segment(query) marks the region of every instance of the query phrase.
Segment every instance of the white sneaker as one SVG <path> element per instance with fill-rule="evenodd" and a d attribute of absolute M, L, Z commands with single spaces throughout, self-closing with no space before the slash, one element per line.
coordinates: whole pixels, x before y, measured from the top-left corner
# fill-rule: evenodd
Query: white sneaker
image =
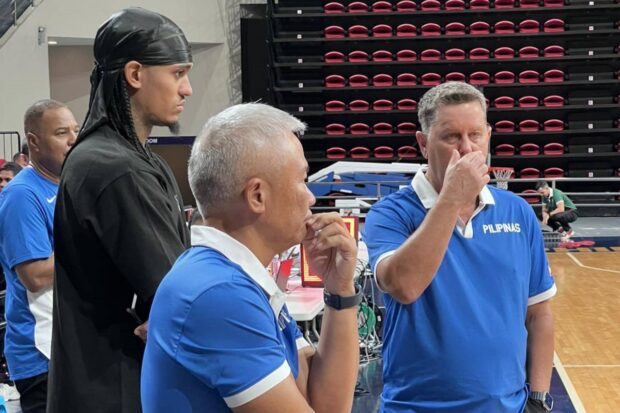
<path fill-rule="evenodd" d="M 16 400 L 20 400 L 20 395 L 18 391 L 15 387 L 5 383 L 1 383 L 0 386 L 0 395 L 2 395 L 6 401 Z"/>

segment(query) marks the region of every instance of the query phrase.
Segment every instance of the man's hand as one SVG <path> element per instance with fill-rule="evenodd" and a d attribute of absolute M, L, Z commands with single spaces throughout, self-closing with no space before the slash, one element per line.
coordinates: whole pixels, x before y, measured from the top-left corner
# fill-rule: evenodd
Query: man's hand
<path fill-rule="evenodd" d="M 134 330 L 134 334 L 139 337 L 140 337 L 145 343 L 147 339 L 148 321 L 147 321 L 140 325 Z"/>
<path fill-rule="evenodd" d="M 454 150 L 451 158 L 447 167 L 441 192 L 442 198 L 460 207 L 471 205 L 485 185 L 489 182 L 488 167 L 485 162 L 485 158 L 480 151 L 472 152 L 461 157 L 458 151 Z"/>
<path fill-rule="evenodd" d="M 357 248 L 355 239 L 351 236 L 338 213 L 315 214 L 306 222 L 307 232 L 306 237 L 302 242 L 307 254 L 308 263 L 314 272 L 321 275 L 326 291 L 332 294 L 347 296 L 354 295 L 353 277 L 357 258 Z"/>

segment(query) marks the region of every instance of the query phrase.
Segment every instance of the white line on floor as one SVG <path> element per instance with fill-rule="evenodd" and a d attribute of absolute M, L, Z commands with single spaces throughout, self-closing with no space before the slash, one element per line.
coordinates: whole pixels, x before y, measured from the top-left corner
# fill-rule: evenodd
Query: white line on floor
<path fill-rule="evenodd" d="M 586 364 L 588 365 L 564 365 L 564 368 L 620 368 L 620 365 L 617 364 L 613 365 L 592 364 L 591 364 Z"/>
<path fill-rule="evenodd" d="M 572 253 L 568 252 L 566 254 L 579 266 L 583 268 L 591 269 L 601 271 L 609 272 L 613 273 L 620 274 L 620 271 L 607 269 L 589 266 L 587 266 L 581 263 Z"/>
<path fill-rule="evenodd" d="M 558 355 L 554 352 L 554 365 L 561 379 L 564 386 L 575 409 L 577 413 L 586 413 L 586 411 L 579 396 L 574 387 Z"/>

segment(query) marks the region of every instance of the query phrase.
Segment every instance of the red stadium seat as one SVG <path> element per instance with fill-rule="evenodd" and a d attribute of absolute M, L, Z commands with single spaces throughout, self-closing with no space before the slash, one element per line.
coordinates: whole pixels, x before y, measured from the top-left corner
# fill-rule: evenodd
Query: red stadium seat
<path fill-rule="evenodd" d="M 386 1 L 377 1 L 372 4 L 371 10 L 372 8 L 372 12 L 377 13 L 392 12 L 392 5 L 390 2 Z"/>
<path fill-rule="evenodd" d="M 367 76 L 362 74 L 354 74 L 349 77 L 349 86 L 352 87 L 365 87 L 369 86 L 369 80 Z"/>
<path fill-rule="evenodd" d="M 414 61 L 417 59 L 417 55 L 415 51 L 407 49 L 403 49 L 403 50 L 398 51 L 396 55 L 396 60 L 398 61 L 409 62 Z"/>
<path fill-rule="evenodd" d="M 416 75 L 409 73 L 402 73 L 397 76 L 396 85 L 399 86 L 413 86 L 417 84 L 417 80 Z"/>
<path fill-rule="evenodd" d="M 490 32 L 490 27 L 489 23 L 482 21 L 478 21 L 473 23 L 469 26 L 469 30 L 470 34 L 475 35 L 480 35 L 489 34 Z"/>
<path fill-rule="evenodd" d="M 415 134 L 417 128 L 415 123 L 409 122 L 403 122 L 398 124 L 396 129 L 398 134 L 406 134 L 411 135 Z"/>
<path fill-rule="evenodd" d="M 422 85 L 431 86 L 435 86 L 440 84 L 441 82 L 441 75 L 440 75 L 436 73 L 426 73 L 421 76 L 421 81 Z"/>
<path fill-rule="evenodd" d="M 403 23 L 405 24 L 400 24 L 396 29 L 396 36 L 399 37 L 412 37 L 417 35 L 417 30 L 415 25 L 407 23 Z"/>
<path fill-rule="evenodd" d="M 324 37 L 327 38 L 344 38 L 345 36 L 345 29 L 339 26 L 331 25 L 333 26 L 329 26 L 324 29 Z"/>
<path fill-rule="evenodd" d="M 519 77 L 519 83 L 528 83 L 526 84 L 534 83 L 538 83 L 540 79 L 540 76 L 538 72 L 533 70 L 525 70 L 520 73 L 518 79 Z"/>
<path fill-rule="evenodd" d="M 548 155 L 563 155 L 564 153 L 564 145 L 560 143 L 556 142 L 545 144 L 543 150 L 543 154 Z"/>
<path fill-rule="evenodd" d="M 370 156 L 370 149 L 366 147 L 360 146 L 356 146 L 358 147 L 355 147 L 350 150 L 351 158 L 356 159 L 362 159 L 369 158 Z"/>
<path fill-rule="evenodd" d="M 494 106 L 497 108 L 510 108 L 514 107 L 515 103 L 514 99 L 512 97 L 508 96 L 501 96 L 494 99 Z"/>
<path fill-rule="evenodd" d="M 372 106 L 374 111 L 388 111 L 393 109 L 393 102 L 389 100 L 385 99 L 379 99 L 374 101 Z"/>
<path fill-rule="evenodd" d="M 498 9 L 514 8 L 514 0 L 495 0 L 494 5 L 495 8 Z"/>
<path fill-rule="evenodd" d="M 345 78 L 343 76 L 337 75 L 328 75 L 325 79 L 325 87 L 330 88 L 344 87 L 346 84 Z"/>
<path fill-rule="evenodd" d="M 372 60 L 376 62 L 387 62 L 392 61 L 392 54 L 390 51 L 384 50 L 378 50 L 372 53 Z"/>
<path fill-rule="evenodd" d="M 549 167 L 544 170 L 543 174 L 545 178 L 552 178 L 552 179 L 556 178 L 560 178 L 564 177 L 564 171 L 562 168 L 556 167 Z"/>
<path fill-rule="evenodd" d="M 345 61 L 345 57 L 344 54 L 338 51 L 331 51 L 324 54 L 324 62 L 329 63 L 341 63 Z"/>
<path fill-rule="evenodd" d="M 394 156 L 394 152 L 393 148 L 386 146 L 379 146 L 374 149 L 374 157 L 377 158 L 393 158 Z"/>
<path fill-rule="evenodd" d="M 348 36 L 351 38 L 364 38 L 368 37 L 368 29 L 366 26 L 360 25 L 354 25 L 348 28 Z"/>
<path fill-rule="evenodd" d="M 464 50 L 456 48 L 452 48 L 445 51 L 444 55 L 446 60 L 462 60 L 466 58 L 466 54 Z"/>
<path fill-rule="evenodd" d="M 412 12 L 416 11 L 417 7 L 416 3 L 414 1 L 406 0 L 400 0 L 396 5 L 396 10 L 399 12 Z"/>
<path fill-rule="evenodd" d="M 349 103 L 349 110 L 354 111 L 365 111 L 369 110 L 369 104 L 366 100 L 354 100 Z"/>
<path fill-rule="evenodd" d="M 382 86 L 384 87 L 393 85 L 393 79 L 391 75 L 387 74 L 377 74 L 373 76 L 373 86 Z"/>
<path fill-rule="evenodd" d="M 337 112 L 344 111 L 346 107 L 344 102 L 337 100 L 331 100 L 333 101 L 328 101 L 325 105 L 325 111 L 330 112 Z"/>
<path fill-rule="evenodd" d="M 494 79 L 494 83 L 499 84 L 510 84 L 515 82 L 515 74 L 509 71 L 500 71 L 495 74 Z"/>
<path fill-rule="evenodd" d="M 519 131 L 524 132 L 534 132 L 539 131 L 540 127 L 540 125 L 538 121 L 531 119 L 527 119 L 519 122 Z"/>
<path fill-rule="evenodd" d="M 535 20 L 530 19 L 522 21 L 519 25 L 519 32 L 524 33 L 535 33 L 540 31 L 540 23 Z"/>
<path fill-rule="evenodd" d="M 543 78 L 544 82 L 549 83 L 554 83 L 563 82 L 564 80 L 564 72 L 558 69 L 553 69 L 546 71 L 543 76 Z"/>
<path fill-rule="evenodd" d="M 416 110 L 417 108 L 417 103 L 415 100 L 406 98 L 398 101 L 396 106 L 398 110 Z"/>
<path fill-rule="evenodd" d="M 541 198 L 539 194 L 536 190 L 532 189 L 527 189 L 522 192 L 524 195 L 523 194 L 523 199 L 529 204 L 536 204 L 541 202 Z"/>
<path fill-rule="evenodd" d="M 525 108 L 529 108 L 536 107 L 539 105 L 539 100 L 537 97 L 533 96 L 524 96 L 519 99 L 519 107 Z"/>
<path fill-rule="evenodd" d="M 326 4 L 325 4 L 323 9 L 325 14 L 331 14 L 344 13 L 346 9 L 344 5 L 338 2 L 330 2 Z"/>
<path fill-rule="evenodd" d="M 543 105 L 547 107 L 560 107 L 564 105 L 564 99 L 562 96 L 556 95 L 552 95 L 545 97 L 543 101 Z"/>
<path fill-rule="evenodd" d="M 338 147 L 331 147 L 326 150 L 326 158 L 331 159 L 342 159 L 346 157 L 346 151 L 344 148 Z"/>
<path fill-rule="evenodd" d="M 392 37 L 393 34 L 391 26 L 384 24 L 377 24 L 379 25 L 375 25 L 372 29 L 372 33 L 373 37 L 377 37 L 381 38 Z"/>
<path fill-rule="evenodd" d="M 545 121 L 543 125 L 543 129 L 546 131 L 561 131 L 565 129 L 565 125 L 563 121 L 559 119 L 550 119 Z"/>
<path fill-rule="evenodd" d="M 466 81 L 466 77 L 463 73 L 459 72 L 451 72 L 445 75 L 445 80 L 446 82 L 451 81 L 465 82 Z"/>
<path fill-rule="evenodd" d="M 559 45 L 552 45 L 545 47 L 543 51 L 543 55 L 546 57 L 560 57 L 565 55 L 565 51 L 563 47 Z"/>
<path fill-rule="evenodd" d="M 564 0 L 544 0 L 544 7 L 548 8 L 557 7 L 564 7 Z"/>
<path fill-rule="evenodd" d="M 413 158 L 417 157 L 418 153 L 417 149 L 415 147 L 406 145 L 407 146 L 402 146 L 398 148 L 397 153 L 397 154 L 399 158 Z"/>
<path fill-rule="evenodd" d="M 487 49 L 482 47 L 478 47 L 471 50 L 470 49 L 469 55 L 469 59 L 474 60 L 482 60 L 489 59 L 490 55 L 490 51 Z"/>
<path fill-rule="evenodd" d="M 421 35 L 424 36 L 440 36 L 441 34 L 441 28 L 439 24 L 433 23 L 427 23 L 421 26 Z"/>
<path fill-rule="evenodd" d="M 519 57 L 524 58 L 535 58 L 539 57 L 540 52 L 538 48 L 534 46 L 525 46 L 519 49 Z"/>
<path fill-rule="evenodd" d="M 495 131 L 499 133 L 510 133 L 515 131 L 515 126 L 514 122 L 507 120 L 502 120 L 495 123 Z"/>
<path fill-rule="evenodd" d="M 348 58 L 349 62 L 356 62 L 354 63 L 362 62 L 366 62 L 369 60 L 369 56 L 367 52 L 359 50 L 354 50 L 356 51 L 353 51 L 348 54 Z"/>
<path fill-rule="evenodd" d="M 365 3 L 360 1 L 357 1 L 350 3 L 348 7 L 348 12 L 351 13 L 367 13 L 368 11 L 368 5 Z"/>
<path fill-rule="evenodd" d="M 385 135 L 392 134 L 393 132 L 393 128 L 391 124 L 384 122 L 378 122 L 380 123 L 376 123 L 373 127 L 373 130 L 374 134 Z"/>
<path fill-rule="evenodd" d="M 441 4 L 439 1 L 435 0 L 425 0 L 421 2 L 421 11 L 440 11 L 441 9 Z"/>
<path fill-rule="evenodd" d="M 538 169 L 534 168 L 522 168 L 519 174 L 521 179 L 532 179 L 539 178 L 540 176 L 540 172 Z"/>
<path fill-rule="evenodd" d="M 515 33 L 515 26 L 513 22 L 507 20 L 503 20 L 498 22 L 494 25 L 494 33 L 500 34 L 504 34 Z"/>
<path fill-rule="evenodd" d="M 333 123 L 332 124 L 328 124 L 325 129 L 325 131 L 327 135 L 341 135 L 345 134 L 346 130 L 345 126 L 343 124 Z"/>
<path fill-rule="evenodd" d="M 367 124 L 363 123 L 355 123 L 350 126 L 350 133 L 353 135 L 365 135 L 369 134 L 370 130 L 370 128 Z"/>
<path fill-rule="evenodd" d="M 520 0 L 520 7 L 523 8 L 536 8 L 540 6 L 539 1 L 540 0 Z"/>
<path fill-rule="evenodd" d="M 525 143 L 520 146 L 519 151 L 520 155 L 525 156 L 535 156 L 540 154 L 540 146 L 534 143 Z"/>
<path fill-rule="evenodd" d="M 456 36 L 465 35 L 466 33 L 466 28 L 464 24 L 459 22 L 450 22 L 452 23 L 448 23 L 445 27 L 445 34 L 448 36 Z"/>
<path fill-rule="evenodd" d="M 462 0 L 450 0 L 446 1 L 444 6 L 446 10 L 450 11 L 459 10 L 464 10 L 465 8 L 465 2 Z"/>
<path fill-rule="evenodd" d="M 420 60 L 425 61 L 434 61 L 441 60 L 441 52 L 435 49 L 428 49 L 423 51 L 422 51 L 420 55 Z"/>
<path fill-rule="evenodd" d="M 477 72 L 471 73 L 469 77 L 469 83 L 472 85 L 482 85 L 489 84 L 491 79 L 491 77 L 488 72 L 478 71 Z"/>
<path fill-rule="evenodd" d="M 489 9 L 490 5 L 489 4 L 489 0 L 470 0 L 469 4 L 469 8 L 472 10 L 478 10 Z"/>
<path fill-rule="evenodd" d="M 514 156 L 515 154 L 515 148 L 513 145 L 509 144 L 500 144 L 495 147 L 495 155 L 500 156 Z"/>
<path fill-rule="evenodd" d="M 549 19 L 544 23 L 543 30 L 545 32 L 563 32 L 565 29 L 565 25 L 563 20 L 559 19 Z"/>
<path fill-rule="evenodd" d="M 515 57 L 515 51 L 513 48 L 504 46 L 505 47 L 500 47 L 494 50 L 494 58 L 499 59 L 511 59 Z"/>

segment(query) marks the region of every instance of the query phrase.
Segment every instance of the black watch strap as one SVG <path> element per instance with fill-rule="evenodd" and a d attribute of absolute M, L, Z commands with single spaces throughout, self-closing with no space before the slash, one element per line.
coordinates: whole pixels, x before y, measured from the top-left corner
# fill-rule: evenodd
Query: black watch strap
<path fill-rule="evenodd" d="M 339 295 L 331 294 L 324 290 L 324 301 L 326 305 L 337 310 L 340 310 L 358 306 L 362 300 L 362 293 L 361 288 L 357 283 L 355 286 L 355 295 L 349 296 L 344 297 Z"/>

